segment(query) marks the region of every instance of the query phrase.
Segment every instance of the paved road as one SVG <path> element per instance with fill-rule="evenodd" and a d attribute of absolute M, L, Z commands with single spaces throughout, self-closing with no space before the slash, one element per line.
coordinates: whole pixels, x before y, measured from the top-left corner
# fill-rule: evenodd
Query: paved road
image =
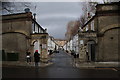
<path fill-rule="evenodd" d="M 72 60 L 71 56 L 70 56 L 62 51 L 59 52 L 61 53 L 55 53 L 53 57 L 53 60 L 51 60 L 55 63 L 54 64 L 47 67 L 38 68 L 32 67 L 4 67 L 3 70 L 3 78 L 118 78 L 118 72 L 110 69 L 81 69 L 74 67 L 73 66 Z"/>

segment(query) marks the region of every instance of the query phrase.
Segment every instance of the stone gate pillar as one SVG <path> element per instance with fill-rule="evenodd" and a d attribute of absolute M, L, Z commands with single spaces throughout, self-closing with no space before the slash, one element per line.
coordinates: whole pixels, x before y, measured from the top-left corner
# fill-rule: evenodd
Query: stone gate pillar
<path fill-rule="evenodd" d="M 34 61 L 34 45 L 30 45 L 29 51 L 31 52 L 32 61 Z"/>
<path fill-rule="evenodd" d="M 48 39 L 48 35 L 44 35 L 43 38 L 42 36 L 40 40 L 39 38 L 40 44 L 40 55 L 41 59 L 39 59 L 43 62 L 48 62 L 48 46 L 47 48 L 48 42 L 47 44 Z"/>
<path fill-rule="evenodd" d="M 82 45 L 80 47 L 80 51 L 79 58 L 80 62 L 85 62 L 86 60 L 86 46 Z"/>
<path fill-rule="evenodd" d="M 48 49 L 47 44 L 48 46 L 48 33 L 36 33 L 32 34 L 32 39 L 31 39 L 34 43 L 34 41 L 38 41 L 39 43 L 40 56 L 40 60 L 43 62 L 48 62 Z M 32 44 L 34 44 L 33 42 Z M 33 45 L 33 47 L 34 47 L 34 46 Z"/>

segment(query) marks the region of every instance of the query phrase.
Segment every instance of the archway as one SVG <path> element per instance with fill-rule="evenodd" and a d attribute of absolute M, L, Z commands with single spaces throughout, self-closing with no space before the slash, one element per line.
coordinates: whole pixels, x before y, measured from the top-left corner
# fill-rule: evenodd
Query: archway
<path fill-rule="evenodd" d="M 117 25 L 119 24 L 114 24 L 112 25 L 104 26 L 104 28 L 100 30 L 100 32 L 98 33 L 103 34 L 107 31 L 111 29 L 116 29 L 120 28 L 120 26 Z"/>
<path fill-rule="evenodd" d="M 39 47 L 40 44 L 38 39 L 35 43 L 34 41 L 34 53 L 36 49 L 37 51 L 38 49 L 38 53 L 40 53 L 40 45 Z"/>
<path fill-rule="evenodd" d="M 35 50 L 38 50 L 39 54 L 40 52 L 40 44 L 39 40 L 33 40 L 32 42 L 33 48 L 33 52 L 35 52 Z"/>

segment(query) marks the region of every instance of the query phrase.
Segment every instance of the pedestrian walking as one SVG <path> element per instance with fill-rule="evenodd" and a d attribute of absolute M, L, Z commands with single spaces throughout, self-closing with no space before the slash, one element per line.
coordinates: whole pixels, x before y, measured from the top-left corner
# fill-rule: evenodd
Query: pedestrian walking
<path fill-rule="evenodd" d="M 34 56 L 35 66 L 38 66 L 38 64 L 40 60 L 40 53 L 39 55 L 38 50 L 36 50 L 34 54 Z"/>
<path fill-rule="evenodd" d="M 27 63 L 30 63 L 31 61 L 31 53 L 30 52 L 26 52 L 26 57 Z"/>

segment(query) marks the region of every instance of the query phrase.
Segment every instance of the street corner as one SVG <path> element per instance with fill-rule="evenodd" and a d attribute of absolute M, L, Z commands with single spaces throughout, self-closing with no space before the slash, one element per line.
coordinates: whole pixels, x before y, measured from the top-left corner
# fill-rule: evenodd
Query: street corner
<path fill-rule="evenodd" d="M 74 67 L 81 69 L 95 69 L 95 66 L 89 66 L 76 64 Z"/>
<path fill-rule="evenodd" d="M 95 69 L 95 65 L 88 63 L 74 63 L 73 66 L 74 67 L 81 69 Z"/>

